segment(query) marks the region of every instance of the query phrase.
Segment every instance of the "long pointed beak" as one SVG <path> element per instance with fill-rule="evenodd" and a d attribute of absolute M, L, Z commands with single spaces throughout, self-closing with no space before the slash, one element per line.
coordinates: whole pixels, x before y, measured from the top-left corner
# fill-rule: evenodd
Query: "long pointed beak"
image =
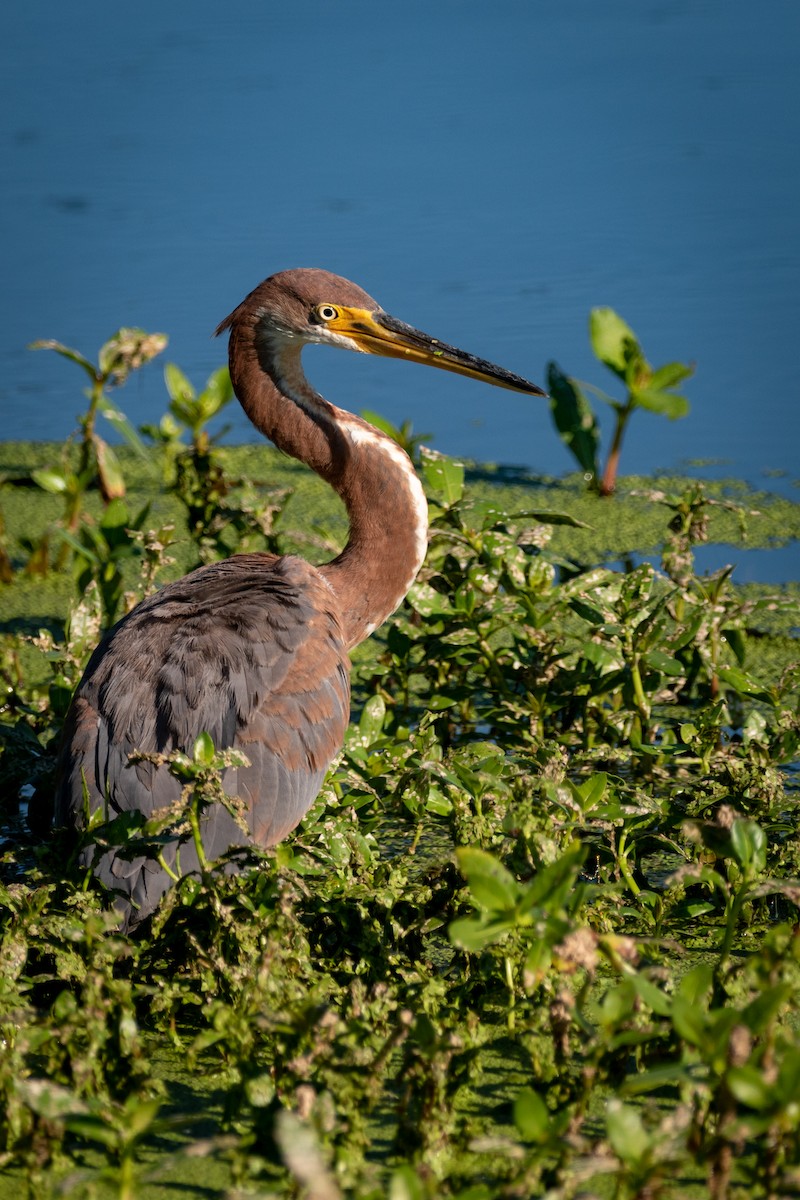
<path fill-rule="evenodd" d="M 546 392 L 533 383 L 494 364 L 435 339 L 383 312 L 337 306 L 337 316 L 326 324 L 331 331 L 349 338 L 363 352 L 417 362 L 467 376 L 490 384 L 533 395 L 546 396 Z"/>

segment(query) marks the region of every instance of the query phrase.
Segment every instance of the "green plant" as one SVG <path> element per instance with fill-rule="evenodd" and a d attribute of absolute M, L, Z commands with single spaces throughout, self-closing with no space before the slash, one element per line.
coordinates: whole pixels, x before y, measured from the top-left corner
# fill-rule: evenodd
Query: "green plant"
<path fill-rule="evenodd" d="M 634 333 L 622 318 L 610 308 L 596 308 L 591 311 L 589 325 L 590 339 L 595 356 L 622 381 L 626 388 L 625 400 L 620 402 L 592 385 L 582 384 L 564 374 L 554 362 L 548 363 L 547 374 L 553 419 L 562 439 L 574 455 L 589 481 L 606 497 L 615 492 L 622 441 L 630 418 L 635 409 L 644 409 L 674 419 L 687 415 L 689 402 L 673 389 L 693 373 L 693 367 L 676 362 L 652 369 Z M 585 391 L 590 391 L 611 406 L 615 413 L 615 426 L 605 468 L 601 477 L 598 463 L 599 427 Z"/>
<path fill-rule="evenodd" d="M 74 686 L 114 604 L 152 589 L 172 541 L 169 527 L 135 530 L 117 501 L 83 514 L 70 548 L 90 587 L 76 602 L 64 635 L 9 621 L 0 648 L 0 778 L 4 820 L 0 862 L 0 1195 L 148 1195 L 151 1182 L 186 1192 L 431 1200 L 595 1195 L 774 1199 L 797 1191 L 800 960 L 798 798 L 790 770 L 798 749 L 797 589 L 742 591 L 730 571 L 698 576 L 692 556 L 710 517 L 730 518 L 730 508 L 689 481 L 625 501 L 646 518 L 654 500 L 668 509 L 664 576 L 632 556 L 621 572 L 570 549 L 586 530 L 569 515 L 468 484 L 458 463 L 422 453 L 433 530 L 428 561 L 408 601 L 352 664 L 354 716 L 341 759 L 295 834 L 276 848 L 240 856 L 235 873 L 206 859 L 202 813 L 220 798 L 220 775 L 229 761 L 203 736 L 187 756 L 164 753 L 182 796 L 170 811 L 91 827 L 85 845 L 126 844 L 131 857 L 160 854 L 177 880 L 152 922 L 129 936 L 67 838 L 41 842 L 25 829 L 21 807 L 48 799 L 61 722 Z M 204 401 L 172 370 L 172 432 L 162 424 L 167 516 L 196 515 L 192 552 L 212 555 L 279 537 L 276 530 L 224 524 L 255 495 L 245 471 L 207 436 L 205 421 L 227 392 L 222 372 Z M 183 499 L 175 492 L 180 455 L 194 465 Z M 561 485 L 564 507 L 585 503 L 577 488 Z M 9 547 L 19 541 L 19 515 L 6 531 Z"/>
<path fill-rule="evenodd" d="M 125 482 L 118 458 L 110 445 L 97 432 L 97 416 L 101 413 L 134 449 L 144 463 L 149 463 L 148 455 L 139 437 L 124 415 L 109 399 L 107 392 L 124 384 L 132 371 L 140 368 L 161 352 L 167 344 L 166 335 L 150 334 L 136 328 L 122 328 L 100 348 L 96 365 L 77 351 L 53 340 L 38 340 L 30 348 L 51 350 L 80 366 L 91 381 L 88 391 L 89 407 L 78 419 L 80 428 L 77 463 L 73 464 L 69 457 L 69 442 L 65 448 L 61 466 L 33 471 L 33 480 L 44 490 L 62 496 L 64 501 L 63 532 L 74 536 L 82 519 L 84 498 L 90 487 L 99 487 L 104 503 L 108 504 L 125 496 Z M 46 560 L 40 560 L 38 570 L 46 570 Z M 64 555 L 59 555 L 59 566 L 63 566 Z"/>

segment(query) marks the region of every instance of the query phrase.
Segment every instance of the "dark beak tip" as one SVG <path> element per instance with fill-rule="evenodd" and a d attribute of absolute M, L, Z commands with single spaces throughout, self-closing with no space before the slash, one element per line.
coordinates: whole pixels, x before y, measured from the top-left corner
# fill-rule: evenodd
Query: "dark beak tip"
<path fill-rule="evenodd" d="M 518 389 L 526 394 L 548 399 L 549 399 L 549 394 L 538 386 L 529 381 L 525 381 L 526 386 Z"/>

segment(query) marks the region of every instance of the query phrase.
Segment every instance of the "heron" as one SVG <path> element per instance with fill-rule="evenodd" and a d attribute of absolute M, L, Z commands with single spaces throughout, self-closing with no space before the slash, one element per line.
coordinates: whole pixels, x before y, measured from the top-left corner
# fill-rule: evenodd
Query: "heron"
<path fill-rule="evenodd" d="M 59 752 L 54 823 L 80 830 L 91 813 L 110 820 L 127 812 L 149 818 L 180 800 L 181 784 L 157 756 L 177 750 L 190 754 L 198 736 L 207 732 L 217 749 L 237 748 L 249 765 L 229 765 L 221 776 L 225 795 L 236 797 L 245 818 L 246 834 L 225 803 L 210 804 L 202 819 L 202 844 L 209 862 L 245 846 L 270 847 L 283 840 L 309 810 L 344 739 L 350 711 L 349 652 L 377 629 L 400 604 L 417 576 L 427 550 L 427 507 L 424 492 L 409 457 L 395 441 L 354 414 L 326 401 L 309 383 L 300 364 L 304 346 L 319 344 L 425 364 L 523 393 L 546 395 L 537 384 L 438 340 L 390 316 L 358 285 L 321 269 L 294 269 L 274 274 L 257 286 L 217 328 L 216 335 L 229 331 L 229 370 L 235 394 L 253 425 L 279 449 L 316 471 L 344 501 L 349 527 L 346 546 L 334 560 L 315 567 L 298 556 L 248 552 L 202 566 L 143 600 L 105 633 L 91 657 L 71 703 Z M 175 875 L 199 874 L 200 864 L 192 842 L 177 838 L 163 851 L 163 862 L 116 847 L 83 850 L 83 861 L 114 894 L 123 929 L 131 929 L 155 912 Z"/>

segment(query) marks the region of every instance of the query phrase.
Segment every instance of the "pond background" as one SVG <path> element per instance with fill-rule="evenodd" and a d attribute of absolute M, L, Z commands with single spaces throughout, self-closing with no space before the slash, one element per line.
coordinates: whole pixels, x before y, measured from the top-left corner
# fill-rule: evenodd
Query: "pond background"
<path fill-rule="evenodd" d="M 361 283 L 390 313 L 540 382 L 551 357 L 567 372 L 613 390 L 613 379 L 590 355 L 586 319 L 592 305 L 611 304 L 634 326 L 652 362 L 696 360 L 689 419 L 673 423 L 641 413 L 631 424 L 622 471 L 680 467 L 693 458 L 723 460 L 718 470 L 764 484 L 764 472 L 796 476 L 800 251 L 798 243 L 800 5 L 794 0 L 653 0 L 513 0 L 492 6 L 467 0 L 277 4 L 244 0 L 225 12 L 219 3 L 112 5 L 86 0 L 77 6 L 31 0 L 5 13 L 0 81 L 1 215 L 3 268 L 0 408 L 3 438 L 64 439 L 82 405 L 80 373 L 62 360 L 25 349 L 37 337 L 55 337 L 91 355 L 120 324 L 169 333 L 169 356 L 199 385 L 226 357 L 209 332 L 263 276 L 290 266 L 323 266 Z M 355 409 L 374 408 L 396 422 L 409 418 L 444 452 L 559 474 L 574 466 L 552 429 L 546 404 L 439 373 L 314 349 L 306 353 L 306 370 L 323 394 Z M 134 422 L 156 419 L 166 404 L 160 367 L 154 364 L 119 395 Z M 230 411 L 231 441 L 255 437 L 239 408 Z"/>

